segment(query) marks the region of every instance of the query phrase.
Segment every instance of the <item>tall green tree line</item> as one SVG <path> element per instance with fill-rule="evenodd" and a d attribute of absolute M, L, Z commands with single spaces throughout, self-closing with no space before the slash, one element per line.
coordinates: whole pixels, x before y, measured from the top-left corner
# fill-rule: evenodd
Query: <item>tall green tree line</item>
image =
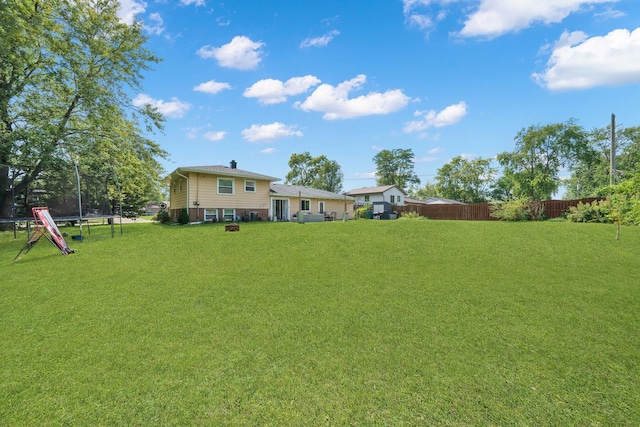
<path fill-rule="evenodd" d="M 142 73 L 161 60 L 145 47 L 146 40 L 140 23 L 128 25 L 120 21 L 116 14 L 119 4 L 118 0 L 75 1 L 71 0 L 9 0 L 0 4 L 0 216 L 7 217 L 11 209 L 10 183 L 16 193 L 24 192 L 47 172 L 73 161 L 96 176 L 118 175 L 124 194 L 143 198 L 158 191 L 163 172 L 158 160 L 167 157 L 167 153 L 144 134 L 149 131 L 162 129 L 163 117 L 150 106 L 135 108 L 130 104 L 131 94 L 141 89 Z"/>

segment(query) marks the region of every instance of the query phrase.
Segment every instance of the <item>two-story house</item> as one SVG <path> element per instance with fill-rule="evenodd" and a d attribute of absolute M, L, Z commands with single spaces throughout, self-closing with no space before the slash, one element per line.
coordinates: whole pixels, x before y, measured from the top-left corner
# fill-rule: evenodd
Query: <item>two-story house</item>
<path fill-rule="evenodd" d="M 346 194 L 355 198 L 354 205 L 354 209 L 376 202 L 386 202 L 396 206 L 404 206 L 406 197 L 406 193 L 401 189 L 394 185 L 386 185 L 388 186 L 370 187 L 361 188 L 348 191 Z"/>
<path fill-rule="evenodd" d="M 313 215 L 332 219 L 343 218 L 344 213 L 355 199 L 349 196 L 306 187 L 274 183 L 278 178 L 238 169 L 236 161 L 231 161 L 229 167 L 218 165 L 214 166 L 180 167 L 173 171 L 168 178 L 170 189 L 170 215 L 173 221 L 177 221 L 181 212 L 187 208 L 190 222 L 210 221 L 215 222 L 249 220 L 266 220 L 291 221 L 298 212 L 305 215 Z"/>

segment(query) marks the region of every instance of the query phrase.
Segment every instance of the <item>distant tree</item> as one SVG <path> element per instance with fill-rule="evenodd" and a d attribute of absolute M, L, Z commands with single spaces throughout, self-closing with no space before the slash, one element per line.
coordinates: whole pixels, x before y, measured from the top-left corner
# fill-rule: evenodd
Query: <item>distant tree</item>
<path fill-rule="evenodd" d="M 377 185 L 381 186 L 388 185 L 394 185 L 403 190 L 413 184 L 420 184 L 420 180 L 414 171 L 414 155 L 411 149 L 395 149 L 391 150 L 383 150 L 376 154 L 373 159 L 376 165 Z"/>
<path fill-rule="evenodd" d="M 498 161 L 503 168 L 503 181 L 509 182 L 509 189 L 513 197 L 527 197 L 532 200 L 540 200 L 549 199 L 558 189 L 561 182 L 559 176 L 561 168 L 568 168 L 578 163 L 582 159 L 587 159 L 594 155 L 589 143 L 586 132 L 572 120 L 563 123 L 546 125 L 542 126 L 532 126 L 519 132 L 516 137 L 516 149 L 512 152 L 503 152 L 497 156 Z"/>
<path fill-rule="evenodd" d="M 342 189 L 343 174 L 339 164 L 335 161 L 330 160 L 325 156 L 312 157 L 308 151 L 300 154 L 295 153 L 291 155 L 289 162 L 290 171 L 286 175 L 285 182 L 288 184 L 305 186 L 336 193 L 339 193 Z"/>
<path fill-rule="evenodd" d="M 483 158 L 468 160 L 458 155 L 448 163 L 438 169 L 436 179 L 436 188 L 439 194 L 443 197 L 467 203 L 477 203 L 487 201 L 490 197 L 492 184 L 495 179 L 496 169 L 491 166 L 492 160 Z"/>
<path fill-rule="evenodd" d="M 409 197 L 416 199 L 421 200 L 434 197 L 442 197 L 438 191 L 435 184 L 428 181 L 422 188 L 417 185 L 412 185 L 408 191 Z"/>
<path fill-rule="evenodd" d="M 582 158 L 576 164 L 571 167 L 571 177 L 564 182 L 567 189 L 566 196 L 570 198 L 590 197 L 603 195 L 602 190 L 610 184 L 610 168 L 611 126 L 604 128 L 596 128 L 588 134 L 589 142 L 593 150 L 593 156 Z M 640 172 L 640 127 L 625 128 L 619 125 L 616 129 L 616 164 L 615 183 L 620 183 Z"/>
<path fill-rule="evenodd" d="M 0 216 L 11 216 L 11 192 L 5 190 L 13 183 L 15 193 L 26 193 L 32 184 L 63 165 L 76 161 L 100 179 L 109 174 L 119 174 L 123 188 L 130 184 L 124 176 L 135 177 L 135 182 L 126 191 L 156 191 L 161 182 L 163 171 L 157 159 L 168 157 L 159 145 L 144 136 L 140 124 L 148 131 L 162 128 L 163 117 L 150 106 L 135 109 L 131 104 L 130 93 L 141 88 L 142 71 L 150 69 L 150 64 L 159 62 L 158 58 L 144 46 L 146 42 L 141 23 L 127 25 L 119 20 L 116 13 L 120 4 L 118 0 L 83 1 L 67 0 L 25 0 L 7 2 L 0 7 L 0 141 Z"/>

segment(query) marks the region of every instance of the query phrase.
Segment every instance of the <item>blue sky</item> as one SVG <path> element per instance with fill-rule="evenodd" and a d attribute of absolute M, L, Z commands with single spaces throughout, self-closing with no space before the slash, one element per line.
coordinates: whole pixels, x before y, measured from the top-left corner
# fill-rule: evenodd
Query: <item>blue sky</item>
<path fill-rule="evenodd" d="M 640 126 L 640 4 L 639 0 L 293 0 L 286 1 L 242 0 L 222 2 L 210 0 L 121 0 L 120 18 L 126 22 L 143 21 L 149 40 L 148 47 L 164 60 L 145 75 L 143 92 L 131 95 L 134 106 L 150 102 L 166 116 L 165 132 L 152 136 L 172 157 L 162 164 L 168 173 L 177 167 L 224 164 L 236 159 L 239 168 L 285 179 L 291 154 L 307 151 L 313 156 L 325 155 L 340 164 L 344 175 L 344 190 L 375 185 L 373 156 L 382 149 L 411 149 L 415 155 L 415 171 L 423 183 L 433 180 L 439 168 L 456 156 L 493 158 L 500 152 L 514 150 L 514 137 L 521 128 L 576 119 L 587 129 L 606 126 L 615 112 L 618 125 Z"/>

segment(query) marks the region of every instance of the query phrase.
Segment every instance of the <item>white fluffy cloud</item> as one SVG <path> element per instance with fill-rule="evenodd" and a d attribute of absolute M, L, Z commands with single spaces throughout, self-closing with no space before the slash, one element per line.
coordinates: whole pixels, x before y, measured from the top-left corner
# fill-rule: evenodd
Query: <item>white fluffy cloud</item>
<path fill-rule="evenodd" d="M 244 96 L 250 98 L 257 98 L 260 103 L 264 105 L 275 104 L 285 102 L 288 96 L 295 96 L 306 92 L 312 87 L 320 83 L 320 80 L 314 76 L 308 75 L 301 77 L 295 77 L 284 82 L 274 79 L 264 79 L 255 83 L 244 91 Z"/>
<path fill-rule="evenodd" d="M 134 21 L 137 14 L 144 13 L 147 7 L 147 3 L 143 1 L 137 0 L 120 0 L 120 4 L 118 10 L 117 15 L 119 19 L 128 25 L 131 25 Z"/>
<path fill-rule="evenodd" d="M 192 4 L 196 6 L 205 6 L 205 0 L 180 0 L 181 3 L 185 5 L 190 5 Z"/>
<path fill-rule="evenodd" d="M 582 33 L 564 33 L 556 44 L 543 72 L 532 74 L 532 78 L 539 84 L 547 89 L 554 90 L 584 89 L 599 86 L 614 86 L 640 82 L 640 27 L 631 32 L 625 29 L 619 29 L 612 31 L 606 35 L 588 38 Z"/>
<path fill-rule="evenodd" d="M 457 104 L 451 105 L 438 112 L 431 110 L 427 112 L 421 111 L 414 112 L 414 116 L 419 117 L 418 119 L 406 123 L 403 130 L 406 133 L 420 132 L 432 127 L 437 128 L 452 125 L 460 121 L 467 113 L 467 105 L 463 100 Z"/>
<path fill-rule="evenodd" d="M 429 31 L 435 26 L 436 22 L 444 19 L 451 11 L 452 5 L 456 3 L 463 4 L 459 8 L 462 12 L 467 14 L 463 27 L 456 35 L 463 37 L 471 37 L 494 38 L 507 33 L 514 32 L 527 28 L 537 23 L 549 24 L 560 22 L 573 13 L 589 10 L 596 4 L 613 4 L 620 0 L 402 0 L 404 17 L 406 22 L 423 30 Z M 621 13 L 610 8 L 594 12 L 595 16 L 619 16 Z"/>
<path fill-rule="evenodd" d="M 288 126 L 278 122 L 273 122 L 275 123 L 264 125 L 253 125 L 249 128 L 242 131 L 243 138 L 250 142 L 272 142 L 286 137 L 295 136 L 304 136 L 301 131 L 296 130 L 294 126 Z"/>
<path fill-rule="evenodd" d="M 211 80 L 200 84 L 194 87 L 193 90 L 196 91 L 210 94 L 214 95 L 226 89 L 231 89 L 231 87 L 228 83 L 218 82 Z"/>
<path fill-rule="evenodd" d="M 316 111 L 324 113 L 323 118 L 328 120 L 352 118 L 373 115 L 385 115 L 400 110 L 408 104 L 409 98 L 400 89 L 390 90 L 383 93 L 373 92 L 354 98 L 348 98 L 350 92 L 360 88 L 366 81 L 366 76 L 361 74 L 354 78 L 334 86 L 327 84 L 320 85 L 304 102 L 295 104 L 296 107 L 304 111 Z"/>
<path fill-rule="evenodd" d="M 182 101 L 175 97 L 172 98 L 171 101 L 166 101 L 154 99 L 145 94 L 138 94 L 132 101 L 134 106 L 141 107 L 148 104 L 157 109 L 162 114 L 167 117 L 174 118 L 179 118 L 184 116 L 191 106 L 189 103 Z"/>
<path fill-rule="evenodd" d="M 265 44 L 262 42 L 255 42 L 245 36 L 236 36 L 227 44 L 218 47 L 214 47 L 207 45 L 200 48 L 196 53 L 202 58 L 213 58 L 217 60 L 218 64 L 223 67 L 241 70 L 251 70 L 256 68 L 261 61 L 263 53 L 262 48 Z"/>
<path fill-rule="evenodd" d="M 208 140 L 214 142 L 223 140 L 226 134 L 226 132 L 222 131 L 212 132 L 214 131 L 209 131 L 204 134 L 203 137 Z"/>
<path fill-rule="evenodd" d="M 459 34 L 463 37 L 482 37 L 493 38 L 507 33 L 521 30 L 527 28 L 536 23 L 552 24 L 560 22 L 570 14 L 581 10 L 587 6 L 600 3 L 612 3 L 618 0 L 485 0 L 481 0 L 477 9 L 468 18 Z"/>
<path fill-rule="evenodd" d="M 308 38 L 302 41 L 300 45 L 301 48 L 318 47 L 326 46 L 332 41 L 334 37 L 340 34 L 340 32 L 336 30 L 333 30 L 328 33 L 322 36 L 314 38 Z"/>

